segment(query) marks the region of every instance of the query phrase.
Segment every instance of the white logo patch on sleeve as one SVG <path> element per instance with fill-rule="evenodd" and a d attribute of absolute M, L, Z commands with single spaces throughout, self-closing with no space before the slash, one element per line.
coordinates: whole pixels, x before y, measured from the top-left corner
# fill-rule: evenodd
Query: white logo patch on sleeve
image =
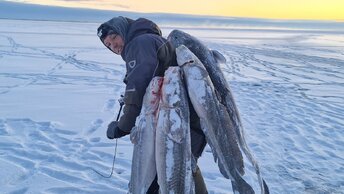
<path fill-rule="evenodd" d="M 128 64 L 130 68 L 134 68 L 136 65 L 136 60 L 131 60 L 133 61 L 129 61 Z"/>

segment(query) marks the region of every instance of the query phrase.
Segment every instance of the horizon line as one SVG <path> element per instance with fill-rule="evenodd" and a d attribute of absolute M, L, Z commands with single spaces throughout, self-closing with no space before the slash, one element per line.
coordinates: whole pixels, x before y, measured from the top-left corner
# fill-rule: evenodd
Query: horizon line
<path fill-rule="evenodd" d="M 117 12 L 134 13 L 138 13 L 150 15 L 156 14 L 177 15 L 191 16 L 196 17 L 194 16 L 209 17 L 215 18 L 234 19 L 232 18 L 241 19 L 249 19 L 268 20 L 272 20 L 293 21 L 305 21 L 334 22 L 340 22 L 340 23 L 344 22 L 344 18 L 342 19 L 321 19 L 299 18 L 295 18 L 273 17 L 261 17 L 239 16 L 218 15 L 204 14 L 192 14 L 188 13 L 166 12 L 151 12 L 127 10 L 122 10 L 106 9 L 83 7 L 78 7 L 59 5 L 47 5 L 35 3 L 27 2 L 16 2 L 4 0 L 5 3 L 24 5 L 38 6 L 56 8 L 74 9 L 87 10 L 97 11 L 104 12 L 110 12 L 112 11 Z"/>

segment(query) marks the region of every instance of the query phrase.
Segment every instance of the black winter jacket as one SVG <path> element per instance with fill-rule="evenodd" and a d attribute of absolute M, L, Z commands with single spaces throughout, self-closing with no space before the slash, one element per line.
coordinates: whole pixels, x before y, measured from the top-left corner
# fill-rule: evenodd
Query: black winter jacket
<path fill-rule="evenodd" d="M 126 76 L 124 80 L 126 84 L 126 89 L 124 97 L 125 106 L 124 107 L 124 113 L 120 119 L 118 127 L 123 131 L 130 132 L 135 123 L 136 118 L 139 114 L 142 106 L 143 97 L 145 93 L 147 86 L 154 76 L 163 76 L 164 72 L 168 66 L 173 66 L 177 65 L 176 60 L 175 51 L 171 44 L 166 39 L 161 36 L 161 32 L 158 26 L 151 21 L 143 18 L 140 18 L 134 21 L 130 21 L 129 29 L 128 30 L 126 43 L 121 55 L 126 64 Z"/>

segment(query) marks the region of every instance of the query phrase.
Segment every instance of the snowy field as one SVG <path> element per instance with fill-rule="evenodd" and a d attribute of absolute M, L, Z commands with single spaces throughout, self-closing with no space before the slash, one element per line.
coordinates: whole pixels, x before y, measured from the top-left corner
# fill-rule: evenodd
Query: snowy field
<path fill-rule="evenodd" d="M 119 109 L 118 98 L 124 90 L 123 80 L 125 69 L 124 64 L 120 57 L 113 54 L 104 47 L 96 36 L 96 29 L 100 23 L 65 22 L 0 19 L 0 193 L 12 194 L 35 193 L 126 193 L 130 176 L 132 146 L 128 136 L 118 140 L 117 155 L 114 176 L 110 179 L 106 179 L 93 172 L 91 167 L 105 174 L 110 173 L 114 151 L 115 141 L 108 140 L 105 135 L 108 122 L 116 118 Z M 215 49 L 223 53 L 228 63 L 222 67 L 229 82 L 243 120 L 248 143 L 260 165 L 262 174 L 270 188 L 271 193 L 309 194 L 344 193 L 344 30 L 332 29 L 320 30 L 277 28 L 256 28 L 252 29 L 248 26 L 231 28 L 215 27 L 182 27 L 178 28 L 202 39 L 211 49 Z M 213 159 L 210 148 L 206 146 L 206 150 L 199 161 L 209 192 L 219 194 L 232 193 L 230 181 L 222 177 Z M 163 26 L 164 37 L 175 27 L 165 22 Z"/>

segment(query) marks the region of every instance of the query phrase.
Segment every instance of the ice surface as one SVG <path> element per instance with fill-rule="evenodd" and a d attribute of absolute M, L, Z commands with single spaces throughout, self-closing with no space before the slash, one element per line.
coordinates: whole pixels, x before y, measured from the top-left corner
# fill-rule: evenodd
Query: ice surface
<path fill-rule="evenodd" d="M 98 40 L 95 34 L 97 23 L 16 20 L 0 19 L 0 193 L 127 193 L 132 154 L 132 146 L 128 136 L 119 140 L 114 176 L 110 179 L 104 179 L 92 171 L 91 166 L 107 175 L 111 168 L 114 146 L 114 142 L 107 139 L 105 135 L 107 124 L 114 119 L 119 109 L 118 100 L 125 87 L 122 82 L 125 72 L 124 62 L 104 47 Z M 221 67 L 229 82 L 244 123 L 247 141 L 261 167 L 262 174 L 270 188 L 271 193 L 343 193 L 344 187 L 344 51 L 343 32 L 335 28 L 331 29 L 331 33 L 303 30 L 301 21 L 299 29 L 287 30 L 277 30 L 266 28 L 262 30 L 237 27 L 234 31 L 215 26 L 198 28 L 194 27 L 180 28 L 204 41 L 211 49 L 215 49 L 223 53 L 228 62 Z M 229 180 L 223 178 L 214 162 L 210 148 L 207 147 L 199 162 L 209 193 L 232 193 Z M 163 33 L 165 37 L 175 27 L 164 20 Z M 255 180 L 254 174 L 249 171 L 245 178 Z"/>

